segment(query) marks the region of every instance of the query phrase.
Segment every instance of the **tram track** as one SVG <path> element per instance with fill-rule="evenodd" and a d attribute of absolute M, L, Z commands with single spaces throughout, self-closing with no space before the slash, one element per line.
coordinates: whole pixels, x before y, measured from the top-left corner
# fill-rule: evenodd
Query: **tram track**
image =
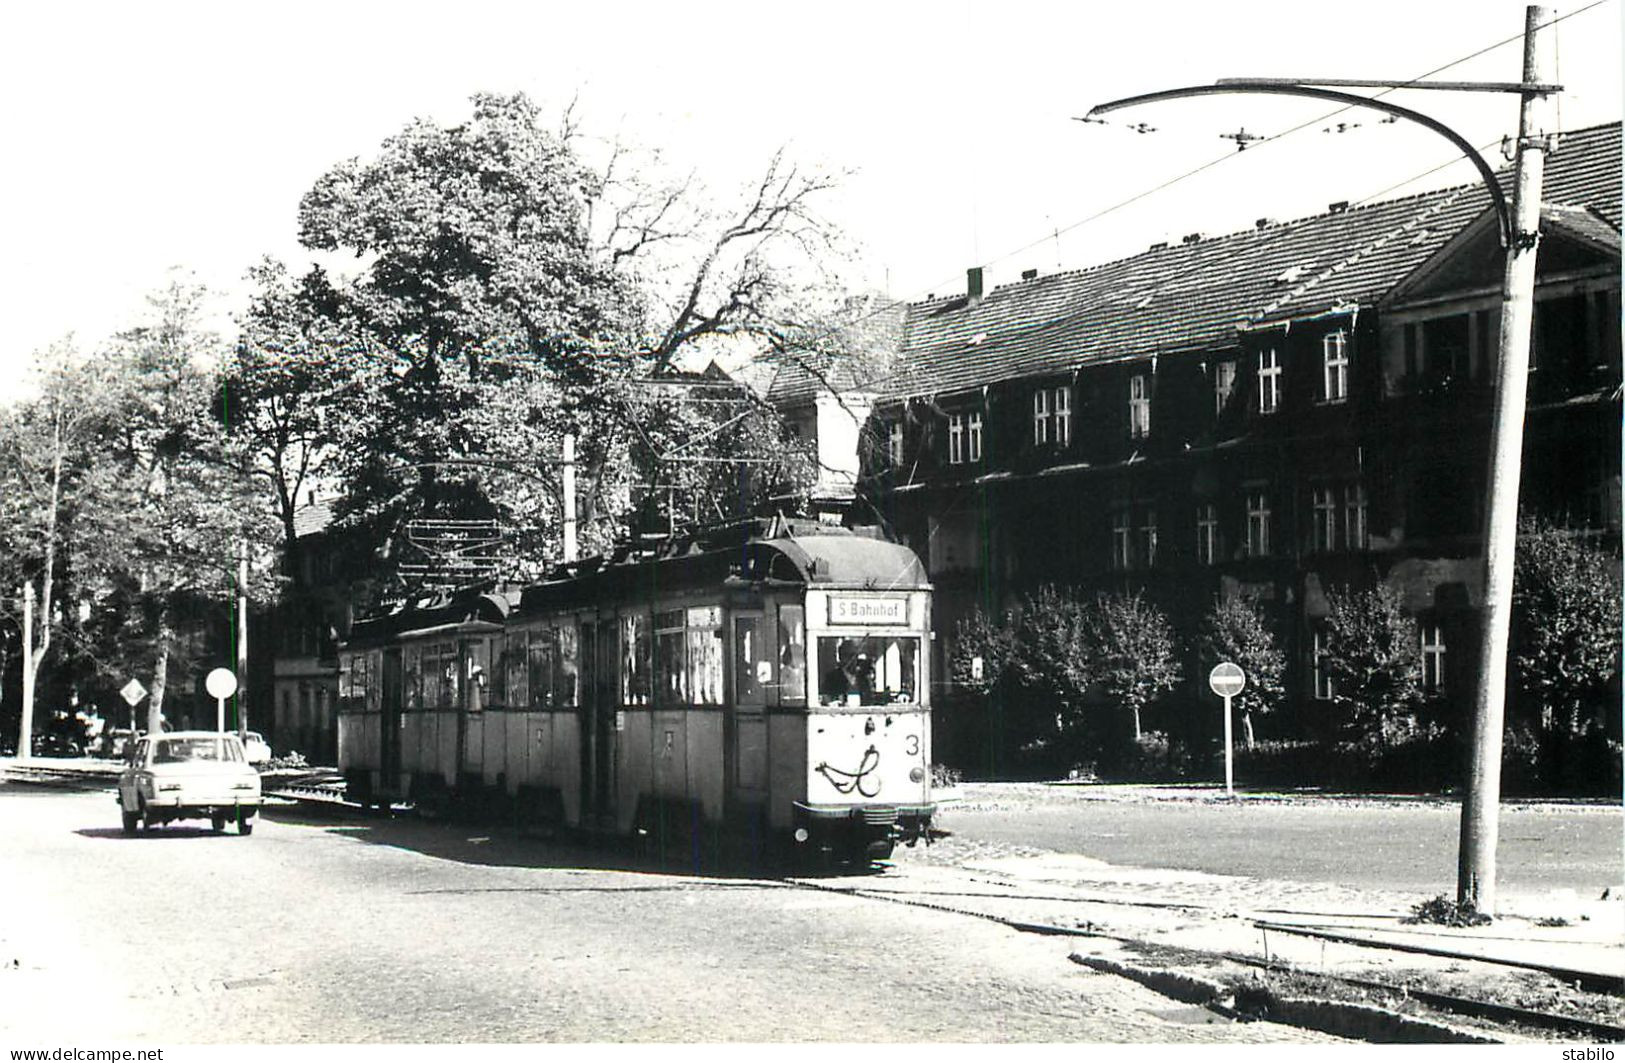
<path fill-rule="evenodd" d="M 1280 978 L 1312 978 L 1320 984 L 1344 990 L 1316 1003 L 1323 1008 L 1374 1009 L 1334 998 L 1345 995 L 1414 1002 L 1432 1012 L 1475 1019 L 1500 1032 L 1510 1026 L 1606 1042 L 1625 1042 L 1625 1027 L 1565 1014 L 1427 989 L 1404 983 L 1326 973 L 1311 974 L 1277 960 L 1234 952 L 1174 946 L 1090 922 L 1071 926 L 991 912 L 948 899 L 1037 904 L 1084 904 L 1109 908 L 1170 911 L 1197 917 L 1219 918 L 1223 913 L 1211 906 L 1181 902 L 1144 900 L 1106 895 L 1066 896 L 1057 894 L 967 890 L 921 890 L 908 893 L 787 874 L 763 880 L 786 888 L 888 903 L 991 922 L 1028 935 L 1106 940 L 1144 956 L 1161 957 L 1170 964 L 1137 979 L 1161 992 L 1166 981 L 1192 978 L 1191 972 L 1210 972 L 1227 964 L 1252 968 Z M 344 798 L 342 783 L 282 786 L 266 792 L 291 802 L 371 815 L 380 813 Z M 1280 1015 L 1259 1012 L 1257 989 L 1243 991 L 1238 1005 L 1236 993 L 1216 994 L 1201 1003 L 1217 1014 L 1235 1020 L 1293 1021 Z M 1392 952 L 1384 942 L 1349 941 L 1361 947 Z M 1272 909 L 1271 915 L 1311 914 Z M 1405 1016 L 1393 1012 L 1396 1021 L 1407 1021 Z M 1179 997 L 1179 989 L 1164 994 Z M 1073 953 L 1074 962 L 1086 961 Z"/>
<path fill-rule="evenodd" d="M 1273 995 L 1253 987 L 1222 989 L 1223 984 L 1190 972 L 1208 972 L 1225 963 L 1254 968 L 1283 978 L 1300 979 L 1307 973 L 1277 960 L 1232 952 L 1174 946 L 1088 923 L 1073 927 L 1021 919 L 890 891 L 829 884 L 801 878 L 787 878 L 782 881 L 797 888 L 893 903 L 993 922 L 1020 932 L 1051 936 L 1104 939 L 1146 956 L 1178 957 L 1180 962 L 1152 969 L 1127 969 L 1109 963 L 1094 966 L 1130 977 L 1160 992 L 1191 1003 L 1189 985 L 1198 984 L 1197 1001 L 1222 1016 L 1243 1021 L 1265 1018 L 1275 1021 L 1291 1021 L 1279 1015 L 1259 1014 Z M 1492 1023 L 1497 1027 L 1524 1027 L 1607 1042 L 1625 1042 L 1625 1027 L 1569 1015 L 1422 988 L 1410 984 L 1320 972 L 1309 977 L 1325 985 L 1341 987 L 1354 996 L 1372 995 L 1396 1001 L 1412 1001 L 1433 1011 Z M 1197 913 L 1212 913 L 1214 909 L 1197 905 L 1134 901 L 1118 898 L 1082 898 L 1029 894 L 922 891 L 925 895 L 975 897 L 1009 902 L 1080 903 L 1126 907 L 1159 907 Z M 1340 1007 L 1359 1009 L 1359 1024 L 1371 1025 L 1371 1006 L 1338 999 L 1317 1000 L 1318 1014 Z M 1378 942 L 1350 942 L 1380 951 L 1389 947 Z M 1412 1020 L 1394 1011 L 1394 1020 L 1401 1024 Z M 1073 961 L 1089 965 L 1085 958 L 1073 953 Z"/>

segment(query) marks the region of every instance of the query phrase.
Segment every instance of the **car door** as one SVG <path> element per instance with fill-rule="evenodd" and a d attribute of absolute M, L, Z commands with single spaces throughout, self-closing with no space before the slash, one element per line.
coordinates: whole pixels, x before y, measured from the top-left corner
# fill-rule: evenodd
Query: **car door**
<path fill-rule="evenodd" d="M 143 738 L 137 742 L 126 766 L 119 776 L 119 792 L 121 807 L 125 810 L 133 812 L 138 808 L 137 789 L 139 774 L 146 766 L 150 748 L 150 740 Z"/>

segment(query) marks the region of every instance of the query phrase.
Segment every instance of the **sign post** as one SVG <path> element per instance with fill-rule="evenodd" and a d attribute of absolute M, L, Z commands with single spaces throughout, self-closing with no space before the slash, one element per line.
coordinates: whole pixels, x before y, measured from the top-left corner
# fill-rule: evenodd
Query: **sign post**
<path fill-rule="evenodd" d="M 136 709 L 141 700 L 147 696 L 147 690 L 137 679 L 133 678 L 120 690 L 120 695 L 129 704 L 131 711 L 131 728 L 130 743 L 132 747 L 136 737 L 140 730 L 137 723 Z"/>
<path fill-rule="evenodd" d="M 206 676 L 205 685 L 207 692 L 217 700 L 217 731 L 223 733 L 225 729 L 225 701 L 235 693 L 238 685 L 236 675 L 229 669 L 221 667 L 213 670 Z"/>
<path fill-rule="evenodd" d="M 1217 665 L 1210 673 L 1209 682 L 1211 690 L 1224 700 L 1225 779 L 1227 796 L 1233 796 L 1232 698 L 1243 690 L 1245 685 L 1245 674 L 1239 666 L 1230 662 L 1224 662 Z"/>

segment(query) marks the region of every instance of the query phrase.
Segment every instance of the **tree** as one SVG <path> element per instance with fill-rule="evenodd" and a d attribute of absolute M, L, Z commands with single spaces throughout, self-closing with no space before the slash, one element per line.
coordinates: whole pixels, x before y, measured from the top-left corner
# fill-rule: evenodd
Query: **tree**
<path fill-rule="evenodd" d="M 319 273 L 295 281 L 282 264 L 267 259 L 249 273 L 256 286 L 235 346 L 219 373 L 220 400 L 214 407 L 223 428 L 221 457 L 243 477 L 258 484 L 272 506 L 293 571 L 298 571 L 295 517 L 307 488 L 317 482 L 331 463 L 345 413 L 344 388 L 362 388 L 374 383 L 367 378 L 369 360 L 364 337 L 339 313 L 333 295 Z"/>
<path fill-rule="evenodd" d="M 119 633 L 132 653 L 143 654 L 151 664 L 147 729 L 159 729 L 170 679 L 187 677 L 195 663 L 186 653 L 190 625 L 184 609 L 189 602 L 230 599 L 235 588 L 236 560 L 243 541 L 265 538 L 250 486 L 229 464 L 218 459 L 217 380 L 207 366 L 220 361 L 220 342 L 202 327 L 206 292 L 183 279 L 173 277 L 167 287 L 149 298 L 151 320 L 121 334 L 101 359 L 115 383 L 93 476 L 100 503 L 96 509 L 112 549 L 97 560 L 110 597 L 118 603 Z"/>
<path fill-rule="evenodd" d="M 1418 630 L 1414 620 L 1404 613 L 1400 593 L 1385 583 L 1366 590 L 1337 589 L 1328 593 L 1329 612 L 1326 621 L 1328 648 L 1325 664 L 1332 685 L 1333 701 L 1340 713 L 1344 729 L 1355 738 L 1385 745 L 1411 734 L 1416 728 L 1415 712 L 1421 699 L 1421 674 Z"/>
<path fill-rule="evenodd" d="M 1258 600 L 1240 595 L 1215 598 L 1212 608 L 1203 619 L 1197 642 L 1203 676 L 1219 663 L 1229 661 L 1241 667 L 1246 676 L 1246 684 L 1242 693 L 1232 699 L 1233 706 L 1240 711 L 1245 745 L 1250 749 L 1254 744 L 1253 715 L 1269 715 L 1281 704 L 1285 693 L 1283 681 L 1285 660 Z"/>
<path fill-rule="evenodd" d="M 761 404 L 724 417 L 694 415 L 684 403 L 665 402 L 662 390 L 686 353 L 745 335 L 769 346 L 796 321 L 786 262 L 818 251 L 824 229 L 808 205 L 827 185 L 776 156 L 737 212 L 717 208 L 693 179 L 663 185 L 640 167 L 637 153 L 616 145 L 594 166 L 583 160 L 587 142 L 568 114 L 561 133 L 544 129 L 540 109 L 523 96 L 478 95 L 469 121 L 447 128 L 419 120 L 385 141 L 373 160 L 344 162 L 319 179 L 300 204 L 300 232 L 306 247 L 364 255 L 368 264 L 354 281 L 306 284 L 333 293 L 327 310 L 364 340 L 351 363 L 330 464 L 346 491 L 340 520 L 386 542 L 409 517 L 439 512 L 498 517 L 517 530 L 557 527 L 560 499 L 539 456 L 558 455 L 564 434 L 579 436 L 582 540 L 603 544 L 624 528 L 637 488 L 669 483 L 693 495 L 684 510 L 709 516 L 759 502 L 758 487 L 797 479 L 793 463 L 769 475 L 742 479 L 695 468 L 735 456 L 778 458 L 787 450 Z M 547 544 L 531 540 L 520 553 L 539 557 Z"/>
<path fill-rule="evenodd" d="M 5 601 L 11 602 L 10 589 L 21 581 L 32 598 L 32 645 L 27 648 L 20 715 L 19 756 L 29 756 L 38 680 L 64 620 L 60 584 L 66 566 L 76 553 L 89 549 L 97 512 L 93 477 L 88 476 L 93 446 L 105 415 L 108 379 L 98 366 L 88 365 L 69 341 L 62 341 L 36 356 L 39 395 L 0 413 L 0 554 L 5 558 Z"/>
<path fill-rule="evenodd" d="M 1604 713 L 1618 710 L 1621 648 L 1621 582 L 1618 556 L 1588 544 L 1574 533 L 1534 519 L 1524 519 L 1519 530 L 1514 579 L 1511 652 L 1515 681 L 1531 709 L 1550 768 L 1587 735 L 1601 732 Z"/>
<path fill-rule="evenodd" d="M 1093 669 L 1103 691 L 1113 703 L 1128 711 L 1134 740 L 1141 738 L 1141 713 L 1160 694 L 1173 689 L 1182 676 L 1172 627 L 1164 613 L 1141 592 L 1098 595 L 1089 613 L 1089 647 L 1093 660 Z"/>

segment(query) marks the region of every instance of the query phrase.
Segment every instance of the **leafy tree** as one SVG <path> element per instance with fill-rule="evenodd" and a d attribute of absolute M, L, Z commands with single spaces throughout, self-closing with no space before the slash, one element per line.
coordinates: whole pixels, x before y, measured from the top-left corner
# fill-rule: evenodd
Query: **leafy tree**
<path fill-rule="evenodd" d="M 96 552 L 106 553 L 106 538 L 97 534 L 98 516 L 105 530 L 106 514 L 98 509 L 94 477 L 90 475 L 94 448 L 106 414 L 106 396 L 110 383 L 104 367 L 87 364 L 70 342 L 64 341 L 36 355 L 38 395 L 0 412 L 0 553 L 7 607 L 14 602 L 10 590 L 23 582 L 31 586 L 34 600 L 33 631 L 20 714 L 19 754 L 28 756 L 38 681 L 68 612 L 63 608 L 63 579 L 75 557 L 86 568 L 93 567 Z M 21 619 L 13 616 L 20 649 Z"/>
<path fill-rule="evenodd" d="M 249 273 L 256 286 L 236 344 L 219 373 L 220 400 L 213 407 L 222 422 L 222 458 L 262 489 L 280 526 L 281 540 L 298 572 L 295 516 L 308 489 L 318 484 L 333 459 L 347 407 L 357 405 L 343 390 L 371 387 L 366 340 L 338 310 L 335 297 L 319 273 L 295 281 L 282 264 L 268 259 Z"/>
<path fill-rule="evenodd" d="M 1254 744 L 1253 717 L 1268 715 L 1276 710 L 1284 698 L 1285 659 L 1258 600 L 1239 595 L 1217 598 L 1202 622 L 1197 642 L 1203 676 L 1219 663 L 1229 661 L 1241 667 L 1247 678 L 1243 693 L 1232 699 L 1233 706 L 1240 711 L 1245 745 L 1250 749 Z"/>
<path fill-rule="evenodd" d="M 1173 629 L 1164 613 L 1141 592 L 1098 595 L 1088 615 L 1088 648 L 1099 685 L 1111 702 L 1129 713 L 1133 739 L 1140 739 L 1142 711 L 1159 695 L 1176 687 L 1182 676 Z"/>
<path fill-rule="evenodd" d="M 1538 726 L 1548 759 L 1557 759 L 1576 742 L 1602 729 L 1603 712 L 1618 712 L 1622 622 L 1620 568 L 1617 555 L 1589 544 L 1569 531 L 1527 518 L 1519 528 L 1514 579 L 1511 652 L 1514 675 Z"/>
<path fill-rule="evenodd" d="M 346 491 L 340 519 L 383 544 L 413 515 L 495 516 L 511 529 L 556 528 L 561 507 L 551 463 L 566 433 L 580 438 L 578 485 L 583 544 L 603 545 L 626 530 L 630 506 L 651 492 L 688 495 L 680 510 L 707 519 L 752 507 L 806 478 L 764 405 L 697 411 L 668 385 L 681 357 L 744 338 L 769 349 L 798 323 L 788 266 L 818 250 L 825 227 L 809 210 L 810 200 L 829 186 L 776 156 L 737 212 L 720 206 L 691 179 L 663 185 L 621 145 L 589 164 L 590 145 L 568 117 L 559 133 L 545 129 L 540 110 L 524 96 L 479 95 L 468 122 L 448 128 L 419 120 L 384 142 L 374 159 L 344 162 L 319 179 L 300 204 L 300 239 L 312 249 L 352 252 L 368 262 L 353 282 L 307 277 L 304 288 L 325 294 L 311 304 L 340 322 L 323 343 L 359 341 L 341 363 L 329 467 Z M 722 461 L 737 456 L 787 461 L 745 478 Z M 541 559 L 551 547 L 539 537 L 518 543 L 520 555 Z"/>
<path fill-rule="evenodd" d="M 1343 727 L 1354 737 L 1384 745 L 1411 734 L 1416 727 L 1415 712 L 1421 699 L 1421 673 L 1418 630 L 1415 621 L 1404 612 L 1400 593 L 1385 583 L 1368 590 L 1344 590 L 1328 592 L 1329 613 L 1326 620 L 1329 648 L 1324 662 L 1332 684 L 1333 701 L 1340 713 Z"/>
<path fill-rule="evenodd" d="M 196 663 L 191 653 L 194 632 L 185 605 L 202 597 L 229 601 L 235 589 L 236 559 L 245 541 L 265 538 L 251 488 L 234 468 L 218 459 L 217 380 L 206 367 L 220 358 L 220 342 L 202 326 L 206 292 L 180 279 L 150 298 L 151 320 L 120 335 L 102 360 L 115 384 L 92 477 L 111 549 L 99 559 L 100 575 L 116 608 L 125 646 L 150 661 L 148 730 L 158 729 L 171 679 L 187 679 Z"/>

